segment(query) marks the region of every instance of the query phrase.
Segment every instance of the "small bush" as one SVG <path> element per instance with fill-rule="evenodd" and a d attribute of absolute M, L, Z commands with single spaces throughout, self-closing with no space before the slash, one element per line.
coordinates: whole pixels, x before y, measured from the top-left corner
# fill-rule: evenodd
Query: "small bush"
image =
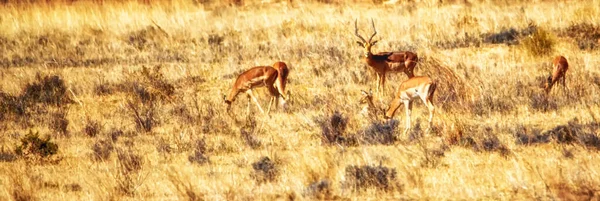
<path fill-rule="evenodd" d="M 240 128 L 240 133 L 242 138 L 247 145 L 253 149 L 257 149 L 261 147 L 261 143 L 259 139 L 256 138 L 255 133 L 257 125 L 256 120 L 256 119 L 251 116 L 249 116 L 244 126 Z"/>
<path fill-rule="evenodd" d="M 155 125 L 158 124 L 158 120 L 156 117 L 156 106 L 153 102 L 146 104 L 129 100 L 127 103 L 127 106 L 136 125 L 136 128 L 145 132 L 150 132 Z"/>
<path fill-rule="evenodd" d="M 92 146 L 92 150 L 94 154 L 93 159 L 97 161 L 105 161 L 109 159 L 111 154 L 114 149 L 114 147 L 113 143 L 109 140 L 99 140 Z"/>
<path fill-rule="evenodd" d="M 69 137 L 69 133 L 67 129 L 69 124 L 69 122 L 66 118 L 66 112 L 64 111 L 60 111 L 53 113 L 50 118 L 49 127 L 51 129 L 55 132 L 60 136 L 67 137 Z"/>
<path fill-rule="evenodd" d="M 251 175 L 251 177 L 255 179 L 258 183 L 270 182 L 276 180 L 278 174 L 278 170 L 275 163 L 268 157 L 264 156 L 266 157 L 263 157 L 259 160 L 251 164 L 254 170 L 254 171 Z"/>
<path fill-rule="evenodd" d="M 55 75 L 49 76 L 40 77 L 40 75 L 37 75 L 37 82 L 27 84 L 21 96 L 26 102 L 52 104 L 50 105 L 60 106 L 64 104 L 68 104 L 72 102 L 67 93 L 67 88 L 64 82 L 60 77 Z"/>
<path fill-rule="evenodd" d="M 321 140 L 324 145 L 340 144 L 341 145 L 357 145 L 357 140 L 355 136 L 351 136 L 349 137 L 345 136 L 346 129 L 348 121 L 349 120 L 336 110 L 329 118 L 323 120 L 319 120 L 320 122 L 322 133 Z"/>
<path fill-rule="evenodd" d="M 306 188 L 303 194 L 303 196 L 317 199 L 322 200 L 331 200 L 335 198 L 332 191 L 333 191 L 330 180 L 325 179 L 324 180 L 320 180 L 312 183 Z"/>
<path fill-rule="evenodd" d="M 83 133 L 90 137 L 95 137 L 99 134 L 102 129 L 100 123 L 97 121 L 92 120 L 88 119 L 86 124 L 83 130 Z"/>
<path fill-rule="evenodd" d="M 554 110 L 558 109 L 558 105 L 554 99 L 550 99 L 545 93 L 540 90 L 540 92 L 536 93 L 532 93 L 529 97 L 530 107 L 535 111 L 541 111 L 545 112 L 550 110 Z"/>
<path fill-rule="evenodd" d="M 398 126 L 398 120 L 391 120 L 384 122 L 372 122 L 370 126 L 366 130 L 359 131 L 358 135 L 362 142 L 369 144 L 377 144 L 390 145 L 394 143 L 397 139 L 394 133 Z"/>
<path fill-rule="evenodd" d="M 600 27 L 589 23 L 579 23 L 577 24 L 573 24 L 563 30 L 560 31 L 560 36 L 563 36 L 573 38 L 576 42 L 580 50 L 592 50 L 597 49 L 600 45 L 599 41 L 600 39 Z"/>
<path fill-rule="evenodd" d="M 530 35 L 534 33 L 538 30 L 538 27 L 534 24 L 530 23 L 527 28 L 521 29 L 520 30 L 510 27 L 512 28 L 503 28 L 500 32 L 496 33 L 490 33 L 482 34 L 483 42 L 485 43 L 498 44 L 515 45 L 519 43 L 518 38 L 521 37 L 525 37 Z"/>
<path fill-rule="evenodd" d="M 496 135 L 487 135 L 481 142 L 480 148 L 481 147 L 483 151 L 492 152 L 499 152 L 501 155 L 506 156 L 510 154 L 510 150 L 502 143 L 500 141 L 497 137 Z"/>
<path fill-rule="evenodd" d="M 28 107 L 27 103 L 23 101 L 23 99 L 22 98 L 1 92 L 0 93 L 0 121 L 5 119 L 9 114 L 13 114 L 18 116 L 22 116 L 26 115 Z"/>
<path fill-rule="evenodd" d="M 193 154 L 188 157 L 188 160 L 193 163 L 204 164 L 210 162 L 209 158 L 205 155 L 207 151 L 206 144 L 203 138 L 202 140 L 197 140 L 195 144 L 196 144 Z"/>
<path fill-rule="evenodd" d="M 367 188 L 373 187 L 380 190 L 390 190 L 398 187 L 396 179 L 396 171 L 394 168 L 390 168 L 382 166 L 370 166 L 367 165 L 363 166 L 347 166 L 345 169 L 346 184 L 353 188 L 355 190 L 359 190 Z"/>
<path fill-rule="evenodd" d="M 483 116 L 488 115 L 494 112 L 498 112 L 502 114 L 507 114 L 515 109 L 515 104 L 511 103 L 511 99 L 507 97 L 503 97 L 493 96 L 490 94 L 484 94 L 481 98 L 470 103 L 469 107 L 472 113 L 479 116 Z"/>
<path fill-rule="evenodd" d="M 550 54 L 554 51 L 554 47 L 556 43 L 555 36 L 551 33 L 543 29 L 539 28 L 532 35 L 525 38 L 522 42 L 523 47 L 525 48 L 530 55 L 535 56 L 545 56 Z"/>
<path fill-rule="evenodd" d="M 20 156 L 30 159 L 43 159 L 53 155 L 57 153 L 58 149 L 58 145 L 52 142 L 50 136 L 48 136 L 44 139 L 40 139 L 38 133 L 34 133 L 30 131 L 28 134 L 21 139 L 21 145 L 17 146 L 15 150 L 15 153 Z"/>
<path fill-rule="evenodd" d="M 565 125 L 559 125 L 547 131 L 541 132 L 535 128 L 532 133 L 528 133 L 526 128 L 522 127 L 515 133 L 516 143 L 520 145 L 531 145 L 548 143 L 552 141 L 559 143 L 563 143 L 570 144 L 577 143 L 584 146 L 588 148 L 592 148 L 600 150 L 600 137 L 595 133 L 595 129 L 598 129 L 596 124 L 585 125 L 581 124 L 575 119 L 570 121 Z"/>

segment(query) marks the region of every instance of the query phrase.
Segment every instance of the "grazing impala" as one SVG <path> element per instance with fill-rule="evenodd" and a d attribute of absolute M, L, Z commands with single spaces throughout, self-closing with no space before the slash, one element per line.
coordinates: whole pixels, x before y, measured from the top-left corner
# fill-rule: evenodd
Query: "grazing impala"
<path fill-rule="evenodd" d="M 374 33 L 370 36 L 369 40 L 366 40 L 358 33 L 357 20 L 355 20 L 355 34 L 361 41 L 356 41 L 360 46 L 364 48 L 364 60 L 368 66 L 375 70 L 377 77 L 378 82 L 377 85 L 377 93 L 381 96 L 384 92 L 385 88 L 386 72 L 398 72 L 402 71 L 410 78 L 414 77 L 414 69 L 418 61 L 418 57 L 415 53 L 407 51 L 387 52 L 380 52 L 374 55 L 371 51 L 371 47 L 375 45 L 378 41 L 372 41 L 373 37 L 377 34 L 373 20 L 372 20 L 372 26 Z"/>
<path fill-rule="evenodd" d="M 433 97 L 437 86 L 436 82 L 428 77 L 422 76 L 417 76 L 409 79 L 400 84 L 398 88 L 394 98 L 385 114 L 385 118 L 389 119 L 393 117 L 395 112 L 401 104 L 404 104 L 406 113 L 406 127 L 403 134 L 406 134 L 409 130 L 411 126 L 410 121 L 411 112 L 412 108 L 412 100 L 418 98 L 422 100 L 427 107 L 429 111 L 429 127 L 426 132 L 428 132 L 432 125 L 433 114 L 435 109 L 433 103 Z"/>
<path fill-rule="evenodd" d="M 232 102 L 235 101 L 236 97 L 239 93 L 246 92 L 248 96 L 248 105 L 247 112 L 250 113 L 250 99 L 251 97 L 261 112 L 264 113 L 264 111 L 258 102 L 252 91 L 253 88 L 266 86 L 272 96 L 269 103 L 267 114 L 269 114 L 273 101 L 279 102 L 279 97 L 283 97 L 282 104 L 285 104 L 285 100 L 287 99 L 284 94 L 289 71 L 286 64 L 283 62 L 277 62 L 270 66 L 260 66 L 254 67 L 240 74 L 236 80 L 229 94 L 225 99 L 228 106 L 226 111 L 230 111 Z"/>
<path fill-rule="evenodd" d="M 554 84 L 555 84 L 559 81 L 561 81 L 563 85 L 564 88 L 566 88 L 566 73 L 568 69 L 568 63 L 565 57 L 561 56 L 556 56 L 553 61 L 553 73 L 548 77 L 544 87 L 546 94 L 548 94 L 551 90 Z"/>

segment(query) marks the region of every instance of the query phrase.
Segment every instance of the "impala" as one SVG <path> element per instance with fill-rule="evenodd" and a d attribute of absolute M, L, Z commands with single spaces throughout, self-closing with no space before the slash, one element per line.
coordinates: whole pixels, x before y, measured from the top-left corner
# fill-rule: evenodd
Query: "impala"
<path fill-rule="evenodd" d="M 359 105 L 360 103 L 362 109 L 360 113 L 362 115 L 372 120 L 376 120 L 379 115 L 379 111 L 375 105 L 373 101 L 373 95 L 372 91 L 367 92 L 363 90 L 361 90 L 361 94 L 362 96 L 360 100 L 359 101 Z"/>
<path fill-rule="evenodd" d="M 560 81 L 561 81 L 564 88 L 566 88 L 566 73 L 568 69 L 568 63 L 565 57 L 561 56 L 556 56 L 553 61 L 553 70 L 552 74 L 548 77 L 544 87 L 546 94 L 548 94 L 551 90 L 554 84 L 555 84 Z"/>
<path fill-rule="evenodd" d="M 432 121 L 435 109 L 433 103 L 433 97 L 437 86 L 436 82 L 428 77 L 422 76 L 417 76 L 409 79 L 400 84 L 398 88 L 394 98 L 385 114 L 385 118 L 389 119 L 393 117 L 395 112 L 403 103 L 405 107 L 406 117 L 406 127 L 403 133 L 405 135 L 409 131 L 411 126 L 410 122 L 412 106 L 412 101 L 417 98 L 421 99 L 427 107 L 429 111 L 429 127 L 426 132 L 428 132 L 432 125 Z"/>
<path fill-rule="evenodd" d="M 374 33 L 366 40 L 358 33 L 357 20 L 355 20 L 355 34 L 361 41 L 356 41 L 360 46 L 364 48 L 364 60 L 370 68 L 371 67 L 377 73 L 377 93 L 381 96 L 385 89 L 386 72 L 403 72 L 410 78 L 414 77 L 414 69 L 418 61 L 418 57 L 415 53 L 408 51 L 386 52 L 380 52 L 374 55 L 371 51 L 371 48 L 378 42 L 377 40 L 373 41 L 373 37 L 377 34 L 373 20 L 371 20 Z"/>
<path fill-rule="evenodd" d="M 229 112 L 232 104 L 235 100 L 238 94 L 245 92 L 248 96 L 248 103 L 247 112 L 250 113 L 250 101 L 251 97 L 261 112 L 264 113 L 264 111 L 258 102 L 251 90 L 258 87 L 267 87 L 271 96 L 267 112 L 269 115 L 273 101 L 279 102 L 280 96 L 283 100 L 281 105 L 284 105 L 287 98 L 284 94 L 289 70 L 284 62 L 277 62 L 270 66 L 260 66 L 254 67 L 240 74 L 236 80 L 229 94 L 225 99 L 225 103 L 228 105 L 227 110 Z"/>

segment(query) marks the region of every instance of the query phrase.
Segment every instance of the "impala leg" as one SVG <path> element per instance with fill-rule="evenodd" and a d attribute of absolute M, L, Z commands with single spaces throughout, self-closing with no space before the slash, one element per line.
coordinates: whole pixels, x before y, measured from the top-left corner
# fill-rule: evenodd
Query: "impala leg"
<path fill-rule="evenodd" d="M 262 113 L 264 114 L 265 113 L 261 106 L 260 105 L 257 99 L 253 94 L 251 90 L 248 90 L 248 93 L 249 95 L 253 100 L 261 112 Z"/>
<path fill-rule="evenodd" d="M 406 115 L 406 124 L 405 131 L 404 129 L 403 135 L 406 135 L 410 129 L 411 127 L 411 118 L 412 102 L 409 100 L 404 100 L 405 109 Z"/>
<path fill-rule="evenodd" d="M 267 111 L 267 115 L 271 116 L 270 115 L 271 107 L 273 102 L 274 102 L 275 97 L 271 97 L 269 103 Z"/>
<path fill-rule="evenodd" d="M 380 74 L 377 73 L 376 76 L 377 74 L 377 82 L 376 93 L 379 97 L 380 95 L 380 88 L 381 84 L 380 86 L 381 80 L 380 82 L 381 78 Z"/>
<path fill-rule="evenodd" d="M 385 93 L 385 83 L 386 79 L 385 74 L 382 74 L 380 82 L 382 83 L 380 83 L 382 90 L 381 98 L 382 97 L 383 97 Z"/>

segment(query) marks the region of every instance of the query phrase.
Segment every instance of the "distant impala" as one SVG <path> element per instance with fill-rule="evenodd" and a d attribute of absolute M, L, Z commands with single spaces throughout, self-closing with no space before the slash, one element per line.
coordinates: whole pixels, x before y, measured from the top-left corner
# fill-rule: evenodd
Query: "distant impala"
<path fill-rule="evenodd" d="M 266 86 L 272 96 L 269 103 L 267 114 L 269 115 L 273 101 L 279 102 L 279 97 L 283 98 L 282 106 L 287 98 L 284 94 L 289 70 L 284 62 L 277 62 L 270 66 L 260 66 L 254 67 L 240 74 L 236 80 L 229 94 L 224 101 L 228 104 L 227 111 L 230 111 L 231 105 L 239 93 L 245 92 L 248 96 L 248 103 L 247 112 L 250 113 L 250 99 L 251 97 L 261 112 L 264 113 L 264 111 L 253 94 L 251 89 L 258 87 Z"/>
<path fill-rule="evenodd" d="M 374 33 L 370 36 L 369 40 L 366 40 L 358 33 L 357 20 L 355 20 L 355 34 L 361 41 L 356 41 L 360 46 L 364 48 L 364 60 L 367 64 L 370 67 L 376 72 L 378 81 L 377 88 L 376 92 L 381 96 L 384 92 L 385 88 L 386 72 L 398 72 L 402 71 L 410 78 L 414 77 L 414 69 L 418 61 L 418 57 L 415 53 L 407 51 L 385 52 L 380 52 L 374 55 L 371 51 L 371 47 L 375 45 L 378 41 L 372 41 L 373 37 L 377 34 L 373 20 L 372 20 L 372 26 Z"/>
<path fill-rule="evenodd" d="M 556 56 L 553 61 L 553 70 L 552 74 L 548 77 L 544 87 L 546 94 L 548 94 L 551 90 L 554 84 L 555 84 L 560 81 L 561 81 L 564 88 L 566 88 L 566 73 L 568 69 L 569 66 L 567 61 L 565 57 L 561 56 Z"/>
<path fill-rule="evenodd" d="M 433 104 L 433 97 L 437 87 L 437 83 L 433 80 L 428 77 L 422 76 L 417 76 L 409 79 L 400 84 L 398 88 L 394 98 L 385 114 L 385 118 L 389 119 L 393 117 L 395 112 L 400 106 L 402 104 L 404 104 L 406 113 L 406 127 L 403 133 L 404 135 L 410 130 L 411 126 L 411 117 L 412 103 L 413 99 L 420 98 L 424 103 L 427 107 L 429 111 L 429 127 L 426 132 L 430 130 L 432 126 L 432 121 L 434 113 L 435 108 Z"/>

